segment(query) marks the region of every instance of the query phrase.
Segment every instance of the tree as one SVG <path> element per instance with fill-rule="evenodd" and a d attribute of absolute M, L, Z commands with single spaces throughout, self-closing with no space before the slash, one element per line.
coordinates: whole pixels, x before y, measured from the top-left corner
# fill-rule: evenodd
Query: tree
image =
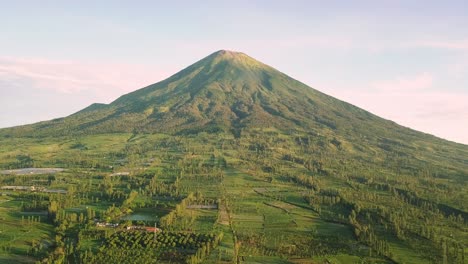
<path fill-rule="evenodd" d="M 25 155 L 21 154 L 16 156 L 18 167 L 21 168 L 34 167 L 34 161 L 29 155 Z"/>

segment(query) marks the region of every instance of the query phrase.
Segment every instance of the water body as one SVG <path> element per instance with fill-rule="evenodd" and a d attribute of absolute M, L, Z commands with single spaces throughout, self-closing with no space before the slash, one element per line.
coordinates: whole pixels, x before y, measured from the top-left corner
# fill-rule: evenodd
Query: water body
<path fill-rule="evenodd" d="M 169 209 L 161 208 L 138 208 L 140 209 L 136 209 L 130 214 L 125 215 L 120 218 L 120 220 L 123 220 L 128 221 L 126 220 L 135 221 L 155 221 L 159 219 L 170 211 Z"/>

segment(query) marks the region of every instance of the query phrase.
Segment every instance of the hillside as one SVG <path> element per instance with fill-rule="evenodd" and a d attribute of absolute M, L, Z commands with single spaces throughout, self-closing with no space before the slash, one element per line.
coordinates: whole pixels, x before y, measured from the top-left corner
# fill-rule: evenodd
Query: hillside
<path fill-rule="evenodd" d="M 448 141 L 404 127 L 320 92 L 242 53 L 220 50 L 162 81 L 122 96 L 109 104 L 94 104 L 68 117 L 0 130 L 0 169 L 39 168 L 65 168 L 54 173 L 1 172 L 0 183 L 5 194 L 0 201 L 0 212 L 4 212 L 3 227 L 0 237 L 0 263 L 34 262 L 39 259 L 60 260 L 66 263 L 110 263 L 117 262 L 160 263 L 464 263 L 468 244 L 467 222 L 468 218 L 468 146 Z M 164 230 L 156 236 L 145 232 L 155 225 Z M 110 226 L 119 222 L 121 227 Z"/>
<path fill-rule="evenodd" d="M 440 151 L 449 146 L 451 156 L 467 156 L 468 147 L 441 139 L 400 126 L 391 121 L 383 119 L 355 106 L 326 95 L 254 59 L 243 53 L 221 50 L 210 55 L 165 80 L 122 96 L 110 104 L 94 104 L 70 116 L 30 125 L 0 130 L 0 135 L 9 136 L 33 136 L 37 137 L 115 133 L 167 133 L 177 135 L 187 135 L 202 132 L 215 133 L 228 132 L 239 138 L 243 130 L 262 128 L 273 128 L 289 133 L 301 132 L 314 136 L 322 136 L 334 138 L 339 142 L 354 149 L 366 148 L 372 146 L 384 151 L 394 151 L 401 148 L 405 153 L 418 147 L 430 152 Z"/>
<path fill-rule="evenodd" d="M 242 53 L 222 50 L 210 55 L 165 80 L 120 97 L 109 105 L 94 104 L 68 117 L 12 129 L 2 130 L 2 134 L 36 135 L 40 136 L 97 133 L 135 132 L 195 133 L 199 131 L 217 132 L 222 131 L 238 133 L 245 128 L 276 127 L 274 128 L 311 132 L 332 131 L 337 134 L 368 134 L 369 128 L 384 138 L 392 132 L 394 137 L 431 138 L 427 136 L 396 125 L 392 122 L 384 120 L 359 108 L 326 95 L 305 85 L 274 69 Z"/>
<path fill-rule="evenodd" d="M 195 63 L 165 80 L 122 96 L 110 104 L 94 104 L 70 116 L 29 125 L 0 130 L 0 136 L 9 137 L 23 137 L 74 136 L 111 133 L 166 133 L 174 135 L 195 135 L 200 132 L 217 133 L 230 133 L 238 139 L 244 131 L 259 129 L 273 129 L 289 135 L 304 134 L 317 140 L 329 142 L 350 153 L 361 153 L 364 157 L 373 152 L 376 157 L 395 153 L 399 156 L 417 160 L 421 166 L 448 166 L 459 177 L 467 167 L 468 146 L 451 142 L 401 126 L 391 121 L 383 119 L 357 107 L 324 94 L 240 52 L 220 50 Z"/>

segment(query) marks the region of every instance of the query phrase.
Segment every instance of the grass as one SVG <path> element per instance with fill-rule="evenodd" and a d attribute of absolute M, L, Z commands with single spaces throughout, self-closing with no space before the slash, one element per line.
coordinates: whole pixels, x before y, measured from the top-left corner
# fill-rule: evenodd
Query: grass
<path fill-rule="evenodd" d="M 16 200 L 14 196 L 3 196 L 0 202 L 0 260 L 4 263 L 30 263 L 35 259 L 27 255 L 30 255 L 31 243 L 33 240 L 44 245 L 46 247 L 52 244 L 53 226 L 43 221 L 47 219 L 43 212 L 29 213 L 24 213 L 19 211 L 19 209 L 21 202 Z M 30 220 L 33 216 L 35 220 Z M 40 216 L 41 221 L 38 220 Z"/>

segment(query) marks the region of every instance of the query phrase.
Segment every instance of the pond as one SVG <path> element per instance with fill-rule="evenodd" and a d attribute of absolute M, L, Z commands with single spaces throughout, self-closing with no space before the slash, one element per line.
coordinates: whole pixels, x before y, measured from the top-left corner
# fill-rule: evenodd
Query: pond
<path fill-rule="evenodd" d="M 121 220 L 128 221 L 126 220 L 135 221 L 154 221 L 169 213 L 171 209 L 167 208 L 139 208 L 134 210 L 131 214 L 124 215 L 119 219 Z"/>

